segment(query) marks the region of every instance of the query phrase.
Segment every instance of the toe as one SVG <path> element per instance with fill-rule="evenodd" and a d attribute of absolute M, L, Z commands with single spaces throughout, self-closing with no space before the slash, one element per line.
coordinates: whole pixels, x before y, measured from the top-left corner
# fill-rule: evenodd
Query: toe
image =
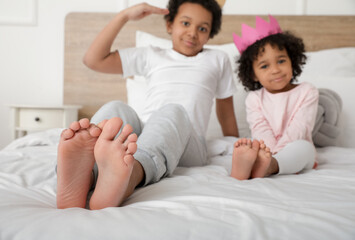
<path fill-rule="evenodd" d="M 253 140 L 252 144 L 252 148 L 255 150 L 259 150 L 260 146 L 260 142 L 257 140 Z"/>
<path fill-rule="evenodd" d="M 124 126 L 121 132 L 117 138 L 116 140 L 122 142 L 120 143 L 124 143 L 127 139 L 128 141 L 128 136 L 132 133 L 133 129 L 131 125 L 128 124 Z"/>
<path fill-rule="evenodd" d="M 91 136 L 96 138 L 97 137 L 101 134 L 102 131 L 101 128 L 100 128 L 94 124 L 91 124 L 88 130 L 89 130 L 89 132 Z"/>
<path fill-rule="evenodd" d="M 103 129 L 104 125 L 107 123 L 108 119 L 105 119 L 102 121 L 98 124 L 97 123 L 97 127 L 100 127 L 98 128 Z"/>
<path fill-rule="evenodd" d="M 122 119 L 116 117 L 108 120 L 105 124 L 99 138 L 101 139 L 112 140 L 113 140 L 116 135 L 117 135 L 119 131 L 122 126 Z"/>
<path fill-rule="evenodd" d="M 79 130 L 80 128 L 80 123 L 77 121 L 73 122 L 72 122 L 69 127 L 71 130 L 75 132 Z"/>
<path fill-rule="evenodd" d="M 270 153 L 271 155 L 270 148 L 266 147 L 264 148 L 266 149 L 264 149 L 266 153 Z"/>
<path fill-rule="evenodd" d="M 260 149 L 265 149 L 266 147 L 266 146 L 263 140 L 260 140 L 259 144 L 260 142 Z"/>
<path fill-rule="evenodd" d="M 135 133 L 131 133 L 127 138 L 124 144 L 127 146 L 129 143 L 133 143 L 137 142 L 138 138 L 136 134 Z"/>
<path fill-rule="evenodd" d="M 71 129 L 66 129 L 62 131 L 61 136 L 62 139 L 65 140 L 72 138 L 74 135 L 74 131 Z"/>
<path fill-rule="evenodd" d="M 137 144 L 134 142 L 132 142 L 128 144 L 126 153 L 128 154 L 132 154 L 133 155 L 137 150 Z"/>
<path fill-rule="evenodd" d="M 134 158 L 132 155 L 126 155 L 123 160 L 124 160 L 124 161 L 127 166 L 128 167 L 133 168 Z"/>
<path fill-rule="evenodd" d="M 89 119 L 85 118 L 84 118 L 80 120 L 79 121 L 80 127 L 84 129 L 89 128 L 90 127 L 90 123 Z"/>

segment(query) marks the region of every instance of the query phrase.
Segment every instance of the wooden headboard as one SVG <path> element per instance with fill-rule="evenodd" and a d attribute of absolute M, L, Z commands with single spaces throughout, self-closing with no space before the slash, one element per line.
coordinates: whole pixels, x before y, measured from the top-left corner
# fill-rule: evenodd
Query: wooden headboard
<path fill-rule="evenodd" d="M 66 16 L 65 27 L 64 82 L 64 104 L 76 104 L 84 106 L 79 112 L 79 117 L 90 117 L 105 103 L 112 100 L 127 100 L 125 81 L 121 75 L 104 74 L 95 72 L 89 69 L 82 63 L 82 59 L 89 46 L 99 32 L 115 15 L 114 13 L 71 13 Z M 303 38 L 307 51 L 313 51 L 332 48 L 355 46 L 355 16 L 276 16 L 282 29 L 288 30 L 298 36 Z M 165 23 L 162 16 L 150 16 L 140 21 L 128 22 L 122 30 L 114 42 L 113 49 L 117 49 L 135 46 L 135 34 L 136 30 L 141 30 L 155 35 L 159 37 L 170 38 L 166 32 Z M 255 26 L 255 16 L 247 15 L 224 15 L 222 23 L 222 28 L 220 33 L 208 42 L 208 44 L 223 44 L 232 42 L 232 33 L 240 34 L 241 23 L 245 23 L 251 26 Z"/>

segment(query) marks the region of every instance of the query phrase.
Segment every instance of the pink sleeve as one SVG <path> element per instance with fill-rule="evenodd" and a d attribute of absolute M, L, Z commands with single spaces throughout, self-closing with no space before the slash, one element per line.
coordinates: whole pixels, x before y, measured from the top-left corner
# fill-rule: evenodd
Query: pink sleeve
<path fill-rule="evenodd" d="M 277 142 L 275 136 L 269 123 L 266 119 L 262 111 L 262 109 L 259 96 L 254 92 L 250 92 L 247 97 L 246 99 L 246 103 L 247 121 L 248 121 L 251 132 L 253 138 L 259 140 L 263 140 L 270 149 L 273 149 L 276 145 Z"/>
<path fill-rule="evenodd" d="M 279 151 L 289 143 L 300 139 L 304 139 L 312 142 L 312 133 L 315 123 L 317 113 L 318 105 L 319 93 L 317 88 L 311 86 L 308 90 L 304 92 L 304 99 L 299 106 L 299 108 L 294 111 L 292 118 L 289 122 L 282 136 L 278 141 L 275 148 L 275 151 Z"/>

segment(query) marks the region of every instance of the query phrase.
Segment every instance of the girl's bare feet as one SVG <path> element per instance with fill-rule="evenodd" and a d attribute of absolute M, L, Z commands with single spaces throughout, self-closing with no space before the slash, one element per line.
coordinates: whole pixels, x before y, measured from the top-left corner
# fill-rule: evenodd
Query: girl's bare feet
<path fill-rule="evenodd" d="M 63 209 L 63 208 L 78 207 L 84 208 L 86 204 L 87 195 L 92 183 L 92 170 L 95 162 L 94 153 L 94 146 L 98 137 L 101 133 L 101 129 L 106 121 L 101 122 L 98 126 L 91 124 L 88 119 L 82 119 L 79 121 L 73 122 L 70 127 L 62 132 L 58 149 L 57 172 L 57 207 Z"/>
<path fill-rule="evenodd" d="M 249 179 L 251 174 L 252 168 L 256 160 L 260 145 L 259 141 L 255 140 L 251 141 L 252 140 L 248 139 L 242 138 L 244 139 L 240 139 L 235 143 L 235 147 L 233 152 L 231 176 L 237 179 L 242 180 Z"/>
<path fill-rule="evenodd" d="M 269 173 L 268 175 L 268 170 L 270 166 L 272 157 L 271 154 L 270 149 L 265 145 L 263 140 L 260 140 L 260 148 L 254 165 L 252 169 L 251 176 L 251 178 L 261 178 L 270 175 Z"/>
<path fill-rule="evenodd" d="M 95 157 L 99 172 L 98 178 L 94 192 L 90 200 L 90 209 L 102 209 L 108 207 L 115 207 L 120 206 L 127 196 L 128 189 L 132 189 L 129 185 L 135 160 L 133 156 L 137 149 L 136 140 L 137 142 L 137 134 L 131 134 L 133 130 L 130 125 L 125 125 L 118 137 L 114 139 L 122 126 L 122 120 L 119 118 L 113 118 L 108 120 L 103 129 L 96 143 L 94 151 Z"/>

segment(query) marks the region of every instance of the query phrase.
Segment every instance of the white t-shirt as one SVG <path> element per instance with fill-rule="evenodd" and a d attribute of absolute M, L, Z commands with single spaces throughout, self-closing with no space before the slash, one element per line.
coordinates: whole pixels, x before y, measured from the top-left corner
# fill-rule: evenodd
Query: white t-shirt
<path fill-rule="evenodd" d="M 168 103 L 172 103 L 181 104 L 186 110 L 189 116 L 191 122 L 197 132 L 201 136 L 205 136 L 212 107 L 214 98 L 223 99 L 232 96 L 236 89 L 233 81 L 231 65 L 227 56 L 223 51 L 209 49 L 205 49 L 197 55 L 192 57 L 188 57 L 177 52 L 172 49 L 163 49 L 153 46 L 140 48 L 131 48 L 119 50 L 120 57 L 122 62 L 123 74 L 124 77 L 135 75 L 140 75 L 145 77 L 148 82 L 148 86 L 146 100 L 144 110 L 142 117 L 143 122 L 147 121 L 152 113 Z"/>

